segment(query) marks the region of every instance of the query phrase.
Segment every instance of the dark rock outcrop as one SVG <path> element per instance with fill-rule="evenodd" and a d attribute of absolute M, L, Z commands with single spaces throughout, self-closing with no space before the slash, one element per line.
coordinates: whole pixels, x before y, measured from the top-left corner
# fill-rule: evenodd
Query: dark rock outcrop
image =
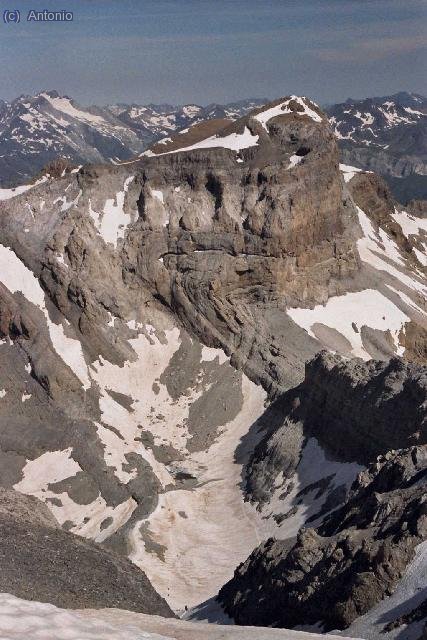
<path fill-rule="evenodd" d="M 219 599 L 228 614 L 241 624 L 287 627 L 321 624 L 324 631 L 344 629 L 394 590 L 406 567 L 414 556 L 415 547 L 427 538 L 427 504 L 426 499 L 427 463 L 427 446 L 420 446 L 388 453 L 382 456 L 358 477 L 345 504 L 327 517 L 318 530 L 306 529 L 301 531 L 296 541 L 279 541 L 271 539 L 256 549 L 247 560 L 237 569 L 233 578 L 220 592 Z"/>
<path fill-rule="evenodd" d="M 295 469 L 300 457 L 303 438 L 315 437 L 331 459 L 366 464 L 391 450 L 427 443 L 427 368 L 395 358 L 388 362 L 378 361 L 345 360 L 339 356 L 322 352 L 306 365 L 305 379 L 302 384 L 286 393 L 269 408 L 267 433 L 258 445 L 246 469 L 245 482 L 248 495 L 256 502 L 263 503 L 271 493 L 275 478 L 281 470 L 288 478 Z"/>

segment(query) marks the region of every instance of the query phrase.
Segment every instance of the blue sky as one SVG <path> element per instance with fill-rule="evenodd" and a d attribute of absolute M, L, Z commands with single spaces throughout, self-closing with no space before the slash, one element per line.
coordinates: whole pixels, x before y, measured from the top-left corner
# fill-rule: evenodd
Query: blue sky
<path fill-rule="evenodd" d="M 389 94 L 403 89 L 427 94 L 427 0 L 67 0 L 8 0 L 0 3 L 2 14 L 4 8 L 21 9 L 21 24 L 0 24 L 0 98 L 11 99 L 23 93 L 34 93 L 43 89 L 56 89 L 73 97 L 82 104 L 104 104 L 116 102 L 195 103 L 223 102 L 249 97 L 275 97 L 292 93 L 308 95 L 323 104 L 355 97 Z M 57 24 L 25 23 L 25 14 L 29 9 L 68 9 L 74 12 L 74 22 Z"/>

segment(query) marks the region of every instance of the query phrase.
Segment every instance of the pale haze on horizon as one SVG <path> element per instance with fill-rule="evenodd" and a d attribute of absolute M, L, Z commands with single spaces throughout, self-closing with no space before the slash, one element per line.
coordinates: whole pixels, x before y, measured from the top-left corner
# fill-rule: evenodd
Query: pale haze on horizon
<path fill-rule="evenodd" d="M 15 3 L 22 16 L 20 24 L 1 24 L 0 50 L 3 63 L 0 70 L 1 99 L 11 100 L 19 95 L 36 93 L 43 89 L 53 89 L 71 96 L 82 104 L 137 103 L 167 103 L 171 104 L 225 102 L 251 97 L 273 97 L 293 93 L 308 95 L 322 104 L 342 101 L 349 97 L 381 96 L 404 90 L 427 94 L 426 54 L 427 50 L 427 3 L 423 0 L 161 0 L 128 0 L 105 2 L 98 0 L 71 0 L 59 8 L 74 12 L 74 21 L 67 23 L 28 23 L 25 18 L 26 12 L 36 7 L 28 0 Z M 58 2 L 46 0 L 42 8 L 59 9 Z"/>

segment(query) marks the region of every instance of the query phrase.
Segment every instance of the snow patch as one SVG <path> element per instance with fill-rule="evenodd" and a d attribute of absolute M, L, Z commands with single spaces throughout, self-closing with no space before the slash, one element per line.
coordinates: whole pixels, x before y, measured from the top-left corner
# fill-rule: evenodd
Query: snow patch
<path fill-rule="evenodd" d="M 254 116 L 254 119 L 261 123 L 264 129 L 268 130 L 267 125 L 268 121 L 277 116 L 291 113 L 298 116 L 307 116 L 316 122 L 321 122 L 322 120 L 321 116 L 309 106 L 309 101 L 304 97 L 300 97 L 292 95 L 289 99 Z M 294 111 L 289 106 L 291 102 L 295 102 L 304 109 L 301 111 Z"/>
<path fill-rule="evenodd" d="M 80 380 L 87 390 L 91 384 L 81 345 L 79 341 L 65 335 L 62 324 L 57 325 L 51 321 L 45 303 L 45 295 L 38 280 L 12 250 L 0 244 L 0 278 L 4 285 L 13 293 L 20 292 L 32 303 L 43 311 L 49 330 L 50 337 L 55 350 Z"/>
<path fill-rule="evenodd" d="M 46 93 L 42 93 L 41 96 L 49 102 L 55 110 L 59 111 L 71 117 L 91 125 L 98 124 L 107 124 L 105 120 L 100 116 L 92 114 L 88 112 L 79 110 L 72 105 L 70 99 L 63 97 L 57 97 L 53 98 Z"/>
<path fill-rule="evenodd" d="M 359 223 L 363 232 L 363 237 L 357 241 L 357 246 L 361 260 L 369 264 L 376 269 L 382 271 L 386 272 L 414 291 L 421 292 L 424 296 L 427 292 L 427 287 L 418 280 L 414 273 L 412 277 L 403 271 L 397 268 L 399 266 L 404 267 L 405 263 L 395 242 L 380 228 L 376 231 L 367 215 L 357 206 L 356 207 L 358 213 Z"/>
<path fill-rule="evenodd" d="M 216 640 L 220 637 L 229 640 L 305 640 L 321 640 L 322 636 L 313 634 L 279 629 L 244 627 L 226 627 L 215 624 L 195 623 L 146 615 L 118 609 L 85 610 L 72 610 L 62 609 L 50 604 L 24 600 L 3 592 L 0 596 L 0 635 L 5 640 L 162 640 L 173 640 L 179 638 L 190 640 Z M 336 636 L 328 635 L 329 640 L 341 640 Z"/>
<path fill-rule="evenodd" d="M 409 317 L 405 314 L 387 298 L 377 291 L 372 289 L 367 289 L 362 291 L 329 298 L 325 305 L 317 305 L 313 309 L 291 308 L 287 310 L 287 314 L 301 327 L 305 329 L 312 337 L 316 337 L 312 329 L 313 325 L 317 323 L 323 324 L 338 331 L 350 342 L 354 356 L 369 360 L 371 357 L 364 347 L 362 341 L 360 331 L 363 326 L 384 331 L 390 331 L 396 346 L 397 352 L 401 356 L 402 348 L 399 344 L 398 336 L 405 323 L 410 321 Z M 358 332 L 353 328 L 353 324 L 357 327 Z"/>
<path fill-rule="evenodd" d="M 350 181 L 354 176 L 355 174 L 363 171 L 362 169 L 351 166 L 344 164 L 340 164 L 339 166 L 340 170 L 344 175 L 344 180 L 346 183 Z"/>
<path fill-rule="evenodd" d="M 412 235 L 419 235 L 423 230 L 427 235 L 427 218 L 422 218 L 416 217 L 404 211 L 398 212 L 396 208 L 394 213 L 391 217 L 399 224 L 405 237 L 408 238 Z"/>
<path fill-rule="evenodd" d="M 216 135 L 203 140 L 190 146 L 181 148 L 164 153 L 156 154 L 149 150 L 143 153 L 142 155 L 148 157 L 167 155 L 199 149 L 220 148 L 224 148 L 237 151 L 258 145 L 259 135 L 253 135 L 247 127 L 245 127 L 243 133 L 232 133 L 223 137 Z"/>
<path fill-rule="evenodd" d="M 8 189 L 0 189 L 0 201 L 8 200 L 17 196 L 47 181 L 48 178 L 45 176 L 32 184 L 18 186 L 14 188 Z"/>
<path fill-rule="evenodd" d="M 288 168 L 292 168 L 299 164 L 301 161 L 303 156 L 293 155 L 291 156 L 290 157 L 290 163 L 288 167 Z"/>
<path fill-rule="evenodd" d="M 295 537 L 299 530 L 306 524 L 308 519 L 313 517 L 320 513 L 329 495 L 337 488 L 343 486 L 348 489 L 363 467 L 356 463 L 342 463 L 328 459 L 316 438 L 311 437 L 304 446 L 299 463 L 294 474 L 283 481 L 282 472 L 276 477 L 274 490 L 269 501 L 262 509 L 262 515 L 266 520 L 274 515 L 292 513 L 292 517 L 285 518 L 274 535 L 278 539 L 284 540 Z M 327 487 L 323 492 L 319 490 L 319 483 L 330 476 L 333 476 Z M 319 522 L 310 520 L 310 527 L 318 526 Z M 300 501 L 300 494 L 305 490 L 304 500 Z M 313 488 L 308 491 L 309 486 Z"/>
<path fill-rule="evenodd" d="M 107 199 L 102 213 L 98 213 L 92 209 L 91 203 L 89 200 L 89 214 L 94 222 L 95 226 L 105 243 L 114 245 L 117 249 L 118 240 L 124 238 L 126 230 L 131 221 L 131 215 L 124 211 L 124 205 L 125 195 L 129 188 L 130 183 L 133 181 L 135 176 L 129 176 L 124 182 L 123 190 L 116 193 L 116 197 L 111 199 Z"/>
<path fill-rule="evenodd" d="M 152 196 L 159 200 L 163 205 L 164 203 L 164 196 L 162 191 L 161 190 L 157 190 L 151 189 Z"/>
<path fill-rule="evenodd" d="M 80 466 L 72 457 L 72 448 L 45 453 L 33 460 L 28 460 L 23 470 L 23 479 L 18 483 L 14 485 L 14 489 L 22 493 L 35 496 L 47 503 L 50 510 L 61 525 L 68 520 L 75 523 L 71 530 L 80 535 L 101 542 L 126 522 L 136 507 L 136 502 L 131 498 L 113 508 L 107 505 L 104 499 L 100 495 L 92 503 L 85 505 L 76 504 L 70 497 L 67 492 L 56 493 L 48 489 L 50 485 L 72 477 L 82 470 Z M 100 524 L 108 517 L 112 517 L 112 524 L 101 532 Z M 49 497 L 61 501 L 61 507 L 50 501 Z"/>
<path fill-rule="evenodd" d="M 65 450 L 59 450 L 45 453 L 33 460 L 27 460 L 26 464 L 23 470 L 23 479 L 18 483 L 14 485 L 14 489 L 22 493 L 42 497 L 44 493 L 48 491 L 48 485 L 59 482 L 70 477 L 75 476 L 77 472 L 82 471 L 79 465 L 71 456 L 73 449 L 69 448 Z"/>

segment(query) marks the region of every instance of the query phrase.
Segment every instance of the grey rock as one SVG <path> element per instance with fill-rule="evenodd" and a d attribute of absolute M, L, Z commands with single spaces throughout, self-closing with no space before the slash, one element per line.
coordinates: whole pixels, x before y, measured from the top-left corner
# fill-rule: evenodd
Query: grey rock
<path fill-rule="evenodd" d="M 255 502 L 262 504 L 267 501 L 272 492 L 275 478 L 280 470 L 288 478 L 297 467 L 305 439 L 315 437 L 323 449 L 332 459 L 344 462 L 356 462 L 365 465 L 391 450 L 427 443 L 427 367 L 408 363 L 396 358 L 386 361 L 345 360 L 339 356 L 323 352 L 306 364 L 305 379 L 302 384 L 284 394 L 270 406 L 263 417 L 267 432 L 257 446 L 246 467 L 244 478 L 247 495 Z"/>
<path fill-rule="evenodd" d="M 226 611 L 237 623 L 263 626 L 294 627 L 301 625 L 320 625 L 324 631 L 344 629 L 394 590 L 408 563 L 413 559 L 415 547 L 427 537 L 426 521 L 427 509 L 425 494 L 427 471 L 427 446 L 420 446 L 388 453 L 378 459 L 364 472 L 360 474 L 343 506 L 330 514 L 318 528 L 301 530 L 296 541 L 282 541 L 270 539 L 255 550 L 247 560 L 236 569 L 233 579 L 220 590 L 219 599 Z"/>
<path fill-rule="evenodd" d="M 102 546 L 62 530 L 46 506 L 35 497 L 26 496 L 14 491 L 0 489 L 0 591 L 10 593 L 24 599 L 41 601 L 68 608 L 95 608 L 114 607 L 172 618 L 173 613 L 163 599 L 156 593 L 144 573 L 127 560 Z"/>

